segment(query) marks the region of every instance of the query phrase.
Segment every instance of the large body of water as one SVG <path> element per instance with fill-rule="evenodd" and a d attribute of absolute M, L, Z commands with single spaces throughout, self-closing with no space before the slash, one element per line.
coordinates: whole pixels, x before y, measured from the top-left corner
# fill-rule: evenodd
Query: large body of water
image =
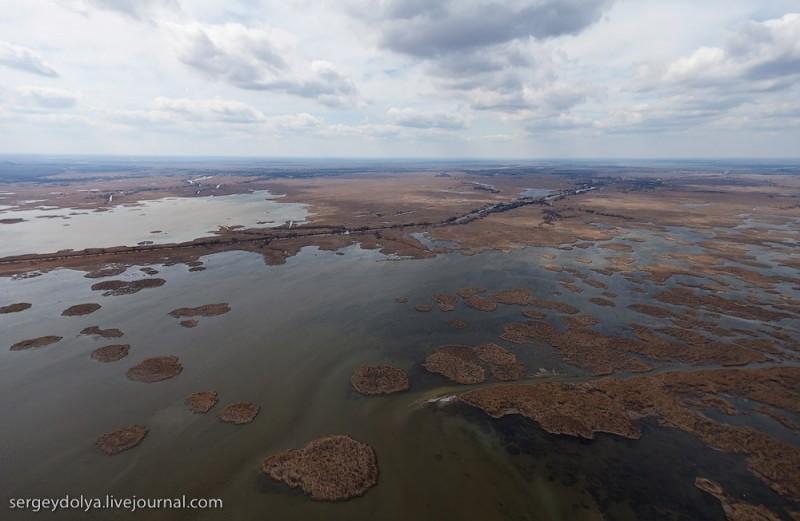
<path fill-rule="evenodd" d="M 107 211 L 99 212 L 83 209 L 57 208 L 40 208 L 25 210 L 15 210 L 11 207 L 0 207 L 0 219 L 25 219 L 22 223 L 0 224 L 0 257 L 33 253 L 50 253 L 66 249 L 80 249 L 120 246 L 134 246 L 142 242 L 165 243 L 183 242 L 211 235 L 221 226 L 274 227 L 292 221 L 296 223 L 304 222 L 308 214 L 304 204 L 282 202 L 267 191 L 256 191 L 251 193 L 190 198 L 184 197 L 171 197 L 141 202 L 134 205 L 113 206 Z"/>
<path fill-rule="evenodd" d="M 637 441 L 605 436 L 591 442 L 550 435 L 519 417 L 495 421 L 462 406 L 436 407 L 425 402 L 461 389 L 421 370 L 420 363 L 438 344 L 498 342 L 517 353 L 531 373 L 540 368 L 558 371 L 557 379 L 582 379 L 585 375 L 561 362 L 554 349 L 508 344 L 498 340 L 502 324 L 521 318 L 519 306 L 502 306 L 493 314 L 461 306 L 453 313 L 413 311 L 414 303 L 429 302 L 431 293 L 475 285 L 497 290 L 527 286 L 544 299 L 560 288 L 554 274 L 542 268 L 544 249 L 528 248 L 508 254 L 442 255 L 432 259 L 395 261 L 355 246 L 338 255 L 307 248 L 281 266 L 267 266 L 257 254 L 232 252 L 205 257 L 206 272 L 189 273 L 184 265 L 158 267 L 167 284 L 131 295 L 103 297 L 89 288 L 94 281 L 73 270 L 60 270 L 25 280 L 0 279 L 3 302 L 32 302 L 30 311 L 0 316 L 0 405 L 5 423 L 0 435 L 0 498 L 76 495 L 130 497 L 221 497 L 226 505 L 223 511 L 154 511 L 137 514 L 141 519 L 410 520 L 479 520 L 725 519 L 717 501 L 693 488 L 697 474 L 718 480 L 731 490 L 745 489 L 756 499 L 771 497 L 765 486 L 746 471 L 740 457 L 711 451 L 683 433 L 652 427 Z M 348 434 L 375 447 L 380 468 L 379 484 L 363 497 L 335 504 L 315 502 L 262 476 L 259 465 L 264 457 L 328 434 Z M 412 386 L 409 392 L 383 397 L 363 397 L 350 390 L 351 369 L 366 363 L 388 363 L 409 370 Z M 559 297 L 604 320 L 605 328 L 623 322 L 629 282 L 618 275 L 596 276 L 621 296 L 616 310 L 585 303 L 602 291 L 587 286 L 581 295 L 564 294 Z M 145 358 L 162 355 L 178 355 L 185 370 L 173 379 L 148 385 L 127 380 L 125 370 Z M 97 435 L 130 424 L 145 424 L 150 432 L 140 446 L 110 458 L 93 447 Z M 182 328 L 167 313 L 176 307 L 228 301 L 233 311 L 223 316 L 203 318 L 195 329 Z M 253 424 L 238 426 L 221 423 L 215 416 L 226 403 L 256 401 L 262 409 Z M 182 403 L 186 395 L 199 390 L 217 390 L 221 402 L 207 415 L 191 414 Z M 130 356 L 104 365 L 88 358 L 93 348 L 112 343 L 130 343 Z M 47 348 L 8 352 L 10 343 L 44 335 L 63 335 L 64 340 Z M 89 325 L 121 328 L 125 336 L 110 341 L 77 335 Z M 82 302 L 101 302 L 101 310 L 85 317 L 60 317 L 63 308 Z M 589 252 L 547 249 L 565 262 Z M 125 519 L 127 513 L 103 512 L 79 519 Z M 464 319 L 469 327 L 455 331 L 446 321 Z M 14 513 L 11 519 L 40 518 L 33 514 Z M 135 266 L 120 278 L 141 277 Z M 76 519 L 75 514 L 61 513 L 53 519 Z M 409 304 L 394 303 L 397 296 L 408 296 Z"/>

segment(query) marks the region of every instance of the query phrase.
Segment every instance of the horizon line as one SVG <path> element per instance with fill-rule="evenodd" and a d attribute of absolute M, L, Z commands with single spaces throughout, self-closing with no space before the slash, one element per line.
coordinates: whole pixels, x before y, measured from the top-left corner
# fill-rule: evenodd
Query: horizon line
<path fill-rule="evenodd" d="M 439 156 L 326 156 L 270 155 L 235 155 L 231 154 L 207 155 L 182 154 L 112 153 L 105 154 L 99 153 L 18 153 L 0 152 L 0 158 L 104 158 L 115 159 L 136 158 L 159 159 L 211 159 L 256 160 L 345 160 L 368 161 L 380 160 L 403 161 L 474 161 L 478 162 L 495 161 L 623 161 L 627 160 L 650 161 L 800 161 L 800 156 L 638 156 L 591 156 L 569 157 L 550 156 L 532 157 L 494 157 L 460 156 L 453 157 Z"/>

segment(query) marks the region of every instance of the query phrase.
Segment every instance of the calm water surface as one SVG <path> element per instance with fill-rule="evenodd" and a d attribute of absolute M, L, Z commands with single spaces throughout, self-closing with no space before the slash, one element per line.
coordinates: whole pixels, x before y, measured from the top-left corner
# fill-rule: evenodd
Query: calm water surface
<path fill-rule="evenodd" d="M 308 214 L 305 204 L 283 202 L 266 191 L 256 191 L 252 193 L 192 198 L 184 197 L 172 197 L 140 202 L 134 205 L 115 206 L 102 213 L 85 209 L 43 208 L 24 210 L 16 210 L 0 207 L 0 219 L 23 218 L 23 223 L 0 225 L 0 257 L 33 253 L 49 253 L 61 250 L 119 246 L 134 246 L 144 241 L 159 243 L 183 242 L 210 235 L 221 226 L 274 227 L 293 221 L 297 223 L 304 222 Z"/>
<path fill-rule="evenodd" d="M 421 370 L 419 363 L 439 344 L 498 342 L 515 351 L 532 373 L 540 368 L 558 371 L 557 379 L 580 379 L 586 375 L 560 362 L 555 352 L 544 346 L 516 346 L 498 341 L 502 323 L 522 319 L 519 306 L 502 306 L 493 314 L 462 307 L 451 313 L 415 313 L 413 304 L 430 301 L 431 293 L 478 285 L 496 290 L 527 286 L 544 299 L 560 288 L 556 276 L 542 268 L 542 249 L 530 248 L 509 254 L 441 255 L 434 259 L 397 261 L 351 246 L 342 256 L 308 247 L 281 266 L 267 266 L 257 254 L 232 252 L 205 257 L 206 271 L 189 273 L 185 266 L 158 267 L 167 284 L 131 295 L 102 297 L 78 271 L 60 270 L 27 280 L 0 279 L 1 303 L 23 301 L 34 303 L 29 311 L 0 316 L 0 401 L 5 427 L 0 433 L 0 498 L 73 494 L 154 497 L 222 497 L 224 511 L 139 513 L 142 519 L 411 520 L 514 519 L 563 520 L 632 519 L 725 519 L 717 503 L 697 492 L 692 483 L 699 470 L 731 487 L 743 483 L 756 494 L 767 495 L 759 481 L 749 478 L 739 458 L 707 450 L 687 435 L 655 429 L 637 442 L 604 436 L 590 443 L 546 434 L 530 422 L 514 418 L 495 422 L 463 406 L 435 407 L 425 400 L 463 390 Z M 375 447 L 380 467 L 380 483 L 362 498 L 335 504 L 315 502 L 260 475 L 260 460 L 274 452 L 302 445 L 315 437 L 346 433 Z M 412 391 L 386 397 L 363 397 L 350 390 L 349 377 L 355 365 L 386 362 L 410 371 Z M 177 355 L 185 368 L 178 377 L 151 385 L 126 380 L 125 371 L 145 358 L 162 355 Z M 149 434 L 139 447 L 110 458 L 92 447 L 97 435 L 131 423 L 147 425 Z M 173 308 L 228 301 L 233 311 L 218 317 L 200 317 L 198 327 L 186 330 L 167 314 Z M 262 410 L 254 422 L 240 427 L 221 423 L 215 416 L 225 404 L 238 401 L 256 401 Z M 191 414 L 182 403 L 185 396 L 199 390 L 217 390 L 221 402 L 207 415 Z M 131 344 L 129 357 L 104 365 L 88 358 L 93 348 L 114 343 Z M 65 340 L 48 347 L 20 352 L 7 351 L 14 342 L 43 335 L 61 335 Z M 95 339 L 77 334 L 89 325 L 123 329 L 122 339 Z M 84 317 L 60 317 L 61 310 L 84 301 L 102 303 L 100 311 Z M 621 322 L 620 311 L 581 303 L 587 312 Z M 603 291 L 588 287 L 580 296 L 564 293 L 561 300 L 581 302 Z M 130 514 L 102 512 L 80 519 L 124 519 Z M 622 294 L 624 279 L 596 275 Z M 458 332 L 445 323 L 454 317 L 467 321 L 470 327 Z M 135 266 L 118 278 L 142 278 Z M 44 516 L 16 512 L 9 519 L 40 518 Z M 567 257 L 587 252 L 551 250 Z M 409 304 L 395 304 L 397 296 L 409 296 Z M 74 515 L 59 514 L 54 519 L 75 519 Z"/>

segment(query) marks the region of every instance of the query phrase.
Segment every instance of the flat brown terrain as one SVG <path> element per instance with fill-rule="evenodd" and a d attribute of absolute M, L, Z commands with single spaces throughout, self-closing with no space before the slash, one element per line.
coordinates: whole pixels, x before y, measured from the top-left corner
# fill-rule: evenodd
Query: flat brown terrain
<path fill-rule="evenodd" d="M 95 276 L 106 276 L 114 273 L 115 267 L 106 272 L 108 263 L 120 266 L 153 262 L 197 262 L 200 255 L 233 249 L 261 252 L 268 263 L 280 263 L 306 245 L 316 245 L 323 249 L 336 249 L 353 243 L 402 256 L 425 257 L 434 254 L 408 234 L 482 207 L 515 199 L 521 191 L 533 184 L 554 189 L 568 189 L 573 185 L 568 180 L 546 175 L 492 179 L 496 192 L 475 189 L 474 176 L 455 172 L 451 177 L 440 177 L 433 172 L 422 171 L 398 176 L 391 173 L 299 179 L 272 180 L 231 176 L 225 177 L 223 192 L 208 191 L 197 194 L 180 179 L 168 176 L 158 177 L 82 181 L 71 180 L 61 195 L 53 195 L 34 186 L 21 186 L 9 202 L 24 210 L 26 200 L 38 200 L 40 205 L 100 210 L 107 208 L 108 195 L 114 193 L 114 206 L 170 196 L 197 197 L 248 192 L 252 190 L 269 189 L 272 193 L 284 195 L 283 201 L 307 203 L 313 216 L 310 222 L 290 230 L 283 228 L 226 229 L 215 235 L 176 245 L 144 245 L 136 247 L 99 248 L 87 251 L 22 256 L 12 262 L 0 261 L 0 275 L 28 271 L 35 265 L 36 269 L 47 270 L 57 267 L 73 267 L 86 270 Z M 143 288 L 109 281 L 96 288 L 112 294 L 127 294 Z M 89 187 L 97 192 L 84 192 Z M 9 187 L 0 183 L 0 190 Z"/>
<path fill-rule="evenodd" d="M 277 180 L 225 176 L 223 194 L 265 189 L 285 196 L 282 200 L 307 204 L 312 214 L 310 221 L 291 229 L 232 229 L 184 244 L 98 249 L 92 251 L 32 256 L 0 262 L 0 275 L 70 266 L 97 273 L 111 263 L 118 266 L 137 263 L 194 262 L 206 254 L 233 249 L 261 252 L 268 263 L 280 263 L 304 246 L 316 245 L 323 249 L 335 249 L 358 242 L 364 247 L 404 256 L 425 257 L 436 253 L 408 234 L 424 230 L 434 239 L 451 241 L 455 249 L 467 254 L 492 249 L 504 251 L 528 245 L 557 247 L 566 244 L 594 244 L 610 253 L 625 254 L 634 246 L 616 239 L 624 236 L 627 230 L 643 229 L 659 231 L 665 226 L 684 226 L 707 229 L 726 227 L 713 255 L 721 259 L 742 252 L 731 248 L 737 244 L 765 244 L 790 238 L 785 231 L 771 230 L 768 235 L 747 230 L 729 231 L 746 214 L 765 223 L 785 223 L 798 218 L 798 183 L 790 176 L 753 176 L 731 174 L 727 185 L 711 174 L 691 173 L 655 183 L 642 173 L 642 179 L 651 183 L 640 186 L 635 178 L 599 179 L 595 191 L 566 197 L 546 204 L 520 206 L 461 224 L 448 224 L 450 219 L 489 205 L 512 201 L 528 186 L 565 190 L 576 185 L 575 179 L 565 176 L 530 173 L 522 175 L 495 175 L 488 179 L 498 192 L 475 189 L 475 183 L 485 179 L 465 172 L 454 172 L 448 177 L 439 177 L 435 171 L 399 174 L 374 174 Z M 204 197 L 217 192 L 194 193 L 184 178 L 166 177 L 69 181 L 61 196 L 44 192 L 53 190 L 34 186 L 0 185 L 0 189 L 16 193 L 11 203 L 34 199 L 57 207 L 103 208 L 108 194 L 115 192 L 114 204 L 126 204 L 167 196 Z M 731 267 L 705 265 L 706 272 L 725 271 Z M 136 287 L 107 287 L 105 291 L 123 293 Z M 631 265 L 617 261 L 615 270 L 629 270 Z M 660 270 L 687 270 L 665 264 Z M 733 274 L 747 278 L 749 269 Z M 90 186 L 99 192 L 80 192 Z M 592 182 L 590 174 L 580 180 Z M 702 256 L 688 261 L 705 260 Z"/>

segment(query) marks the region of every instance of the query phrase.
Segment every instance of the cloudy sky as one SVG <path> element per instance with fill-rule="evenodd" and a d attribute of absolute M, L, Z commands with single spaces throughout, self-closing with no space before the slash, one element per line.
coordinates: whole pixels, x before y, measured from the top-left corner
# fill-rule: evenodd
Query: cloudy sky
<path fill-rule="evenodd" d="M 759 0 L 363 0 L 315 1 L 307 0 L 0 0 L 0 153 L 27 153 L 413 157 L 796 157 L 800 155 L 800 0 Z"/>

